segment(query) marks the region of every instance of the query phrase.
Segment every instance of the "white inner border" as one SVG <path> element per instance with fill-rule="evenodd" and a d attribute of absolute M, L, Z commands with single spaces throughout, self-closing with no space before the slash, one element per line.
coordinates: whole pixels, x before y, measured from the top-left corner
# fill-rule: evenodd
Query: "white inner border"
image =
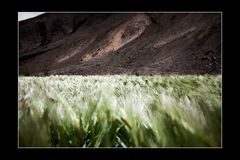
<path fill-rule="evenodd" d="M 126 11 L 120 12 L 104 12 L 106 11 L 99 12 L 101 11 L 97 12 L 93 11 L 93 12 L 70 12 L 67 11 L 63 12 L 49 11 L 45 11 L 45 13 L 101 13 L 99 14 L 104 13 L 214 13 L 221 14 L 221 80 L 223 76 L 222 69 L 223 65 L 222 64 L 222 49 L 223 43 L 222 45 L 223 39 L 222 41 L 222 36 L 223 24 L 222 26 L 223 20 L 223 13 L 222 11 L 218 11 L 214 12 L 215 11 L 203 12 L 199 11 L 195 12 L 191 11 L 187 12 L 188 11 L 178 12 L 171 11 L 161 12 L 154 11 L 152 12 L 147 11 L 135 12 L 136 11 L 130 12 L 124 12 Z M 188 149 L 186 148 L 195 149 L 222 149 L 223 147 L 222 142 L 223 144 L 223 133 L 222 131 L 223 127 L 222 123 L 223 119 L 222 112 L 223 108 L 223 104 L 221 107 L 221 147 L 128 147 L 127 149 L 139 148 L 142 149 L 157 148 L 162 149 L 167 148 L 176 149 L 174 148 L 183 149 Z M 18 114 L 18 149 L 24 149 L 28 148 L 39 149 L 52 149 L 50 148 L 57 149 L 55 148 L 60 149 L 84 149 L 86 148 L 80 147 L 19 147 L 19 111 Z M 86 149 L 92 149 L 90 148 L 97 149 L 105 148 L 114 149 L 126 149 L 124 148 L 106 147 L 87 147 Z M 18 21 L 18 56 L 19 54 L 19 22 L 21 21 Z M 223 85 L 222 80 L 221 82 L 221 105 L 222 103 L 222 98 L 223 92 L 222 87 L 223 89 Z M 19 56 L 18 58 L 18 77 L 19 75 Z M 19 94 L 19 86 L 18 88 L 18 96 Z M 19 99 L 18 101 L 18 108 L 19 106 Z"/>

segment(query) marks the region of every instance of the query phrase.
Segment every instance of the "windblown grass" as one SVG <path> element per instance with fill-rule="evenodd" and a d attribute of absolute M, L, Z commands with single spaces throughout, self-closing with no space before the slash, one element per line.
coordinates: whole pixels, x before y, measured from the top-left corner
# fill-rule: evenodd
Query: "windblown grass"
<path fill-rule="evenodd" d="M 19 146 L 22 147 L 196 147 L 221 147 L 221 76 L 158 76 L 122 76 L 61 76 L 39 77 L 19 77 Z"/>

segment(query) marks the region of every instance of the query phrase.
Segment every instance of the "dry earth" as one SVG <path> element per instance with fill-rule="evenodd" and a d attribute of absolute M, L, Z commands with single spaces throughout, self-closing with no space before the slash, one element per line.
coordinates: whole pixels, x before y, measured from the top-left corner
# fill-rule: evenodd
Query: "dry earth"
<path fill-rule="evenodd" d="M 19 71 L 20 75 L 41 75 L 64 74 L 94 75 L 97 74 L 221 74 L 221 15 L 217 13 L 200 13 L 196 14 L 192 13 L 189 14 L 181 13 L 100 13 L 96 14 L 70 13 L 47 13 L 28 20 L 19 22 Z"/>

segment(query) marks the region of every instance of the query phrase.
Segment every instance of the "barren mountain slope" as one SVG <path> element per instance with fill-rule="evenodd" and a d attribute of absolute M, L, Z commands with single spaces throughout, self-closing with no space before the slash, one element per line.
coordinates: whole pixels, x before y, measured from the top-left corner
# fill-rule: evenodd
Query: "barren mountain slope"
<path fill-rule="evenodd" d="M 221 15 L 216 13 L 188 14 L 178 13 L 134 13 L 130 14 L 104 13 L 93 14 L 73 13 L 47 13 L 40 16 L 19 23 L 19 71 L 20 75 L 39 75 L 62 74 L 78 74 L 82 75 L 95 74 L 164 74 L 168 73 L 181 74 L 217 74 L 221 73 Z"/>

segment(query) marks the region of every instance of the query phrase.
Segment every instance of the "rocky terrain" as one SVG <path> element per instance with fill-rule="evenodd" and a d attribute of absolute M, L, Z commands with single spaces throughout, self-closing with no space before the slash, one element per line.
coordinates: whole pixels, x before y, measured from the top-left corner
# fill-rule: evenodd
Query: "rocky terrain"
<path fill-rule="evenodd" d="M 19 75 L 49 75 L 64 74 L 68 75 L 73 74 L 79 75 L 128 74 L 221 74 L 221 14 L 217 13 L 153 13 L 69 13 L 47 13 L 37 17 L 19 22 Z"/>

